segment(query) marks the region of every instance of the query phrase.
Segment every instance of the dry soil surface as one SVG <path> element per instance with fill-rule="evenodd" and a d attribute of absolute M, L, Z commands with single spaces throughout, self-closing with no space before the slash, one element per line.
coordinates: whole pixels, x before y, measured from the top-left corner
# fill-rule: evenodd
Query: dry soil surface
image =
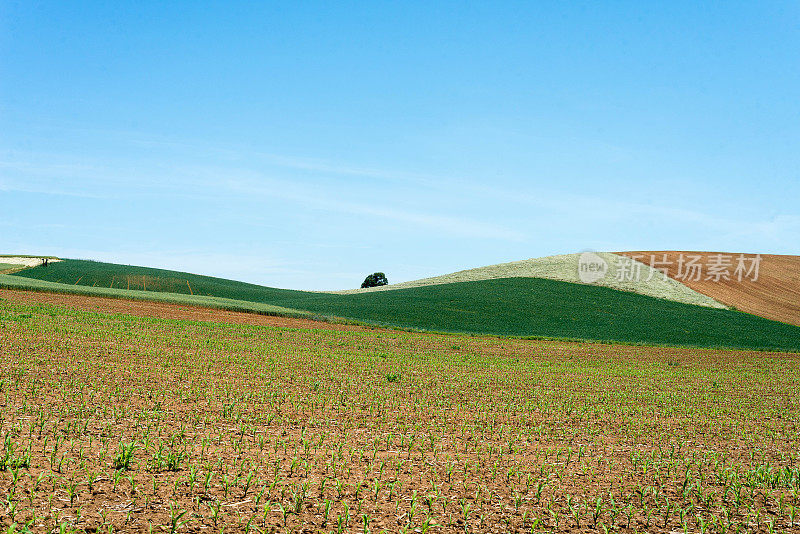
<path fill-rule="evenodd" d="M 701 256 L 699 263 L 706 267 L 718 254 L 730 257 L 733 264 L 730 269 L 731 275 L 728 280 L 721 279 L 717 281 L 709 279 L 705 270 L 699 280 L 679 280 L 693 290 L 711 297 L 724 304 L 755 315 L 800 326 L 800 256 L 762 254 L 758 272 L 758 278 L 754 281 L 746 275 L 741 282 L 733 274 L 739 253 L 662 251 L 634 251 L 621 253 L 652 266 L 654 262 L 661 262 L 666 254 L 668 274 L 671 278 L 678 279 L 678 261 L 680 257 Z M 754 254 L 746 254 L 745 258 L 752 258 Z"/>
<path fill-rule="evenodd" d="M 104 313 L 120 313 L 145 317 L 152 317 L 168 319 L 231 323 L 288 328 L 308 328 L 338 330 L 377 330 L 365 326 L 323 322 L 307 319 L 273 316 L 200 307 L 148 301 L 129 300 L 103 297 L 3 289 L 0 289 L 0 298 L 26 304 L 47 304 Z"/>

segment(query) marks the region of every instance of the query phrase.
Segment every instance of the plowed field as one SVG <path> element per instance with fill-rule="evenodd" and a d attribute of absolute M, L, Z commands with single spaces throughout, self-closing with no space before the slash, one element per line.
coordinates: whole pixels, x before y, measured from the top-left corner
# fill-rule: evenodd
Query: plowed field
<path fill-rule="evenodd" d="M 711 297 L 724 304 L 755 315 L 800 326 L 800 256 L 762 254 L 757 280 L 753 281 L 745 276 L 741 282 L 737 277 L 731 276 L 726 280 L 707 279 L 707 274 L 702 275 L 700 281 L 679 279 L 690 288 Z M 653 254 L 657 261 L 661 261 L 665 253 L 669 263 L 667 275 L 678 280 L 678 260 L 681 254 L 685 256 L 701 256 L 700 263 L 706 265 L 718 254 L 730 256 L 734 263 L 730 270 L 732 275 L 738 253 L 658 251 L 621 252 L 651 266 Z"/>
<path fill-rule="evenodd" d="M 251 323 L 239 314 L 139 302 L 124 310 L 122 301 L 3 291 L 0 298 L 0 524 L 6 532 L 229 532 L 426 532 L 430 533 L 587 532 L 800 532 L 800 354 L 700 349 L 674 349 L 396 332 L 254 316 Z"/>

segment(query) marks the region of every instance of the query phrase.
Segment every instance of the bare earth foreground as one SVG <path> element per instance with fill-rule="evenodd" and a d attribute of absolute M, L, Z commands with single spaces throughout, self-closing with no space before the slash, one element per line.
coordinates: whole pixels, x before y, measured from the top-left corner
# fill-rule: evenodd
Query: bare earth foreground
<path fill-rule="evenodd" d="M 0 290 L 0 523 L 7 532 L 294 532 L 800 532 L 800 354 L 655 348 L 408 333 L 258 316 L 151 303 Z"/>

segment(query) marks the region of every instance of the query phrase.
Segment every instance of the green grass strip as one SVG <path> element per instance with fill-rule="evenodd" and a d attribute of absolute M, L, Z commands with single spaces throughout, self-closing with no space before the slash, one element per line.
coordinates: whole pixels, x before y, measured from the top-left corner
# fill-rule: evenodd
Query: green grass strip
<path fill-rule="evenodd" d="M 0 274 L 0 288 L 92 296 L 113 298 L 205 307 L 230 311 L 238 311 L 265 315 L 287 317 L 325 319 L 307 311 L 291 309 L 275 305 L 202 295 L 190 295 L 86 286 L 65 284 L 15 276 Z"/>

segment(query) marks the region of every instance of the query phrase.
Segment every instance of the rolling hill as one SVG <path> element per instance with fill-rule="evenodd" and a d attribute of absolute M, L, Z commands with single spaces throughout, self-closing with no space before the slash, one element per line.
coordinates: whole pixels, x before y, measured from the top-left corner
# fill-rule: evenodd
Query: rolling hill
<path fill-rule="evenodd" d="M 57 263 L 23 270 L 11 276 L 0 275 L 0 286 L 32 287 L 53 291 L 87 292 L 99 295 L 108 290 L 112 296 L 168 299 L 178 302 L 256 311 L 262 306 L 266 313 L 315 314 L 358 321 L 376 325 L 435 331 L 518 336 L 546 337 L 653 344 L 800 351 L 800 328 L 737 311 L 683 303 L 605 287 L 543 278 L 517 276 L 399 288 L 392 291 L 377 291 L 340 294 L 279 289 L 212 277 L 166 270 L 79 260 L 66 260 Z"/>
<path fill-rule="evenodd" d="M 575 283 L 583 283 L 580 278 L 578 272 L 582 254 L 564 254 L 491 265 L 460 271 L 444 275 L 372 288 L 337 291 L 332 293 L 347 294 L 402 289 L 459 282 L 471 282 L 503 278 L 540 278 Z M 725 305 L 674 280 L 638 261 L 613 253 L 598 252 L 593 254 L 604 261 L 607 268 L 606 275 L 594 282 L 594 285 L 690 304 L 720 308 L 725 308 Z M 628 280 L 623 276 L 618 276 L 621 263 L 631 263 L 639 272 L 638 280 Z"/>

